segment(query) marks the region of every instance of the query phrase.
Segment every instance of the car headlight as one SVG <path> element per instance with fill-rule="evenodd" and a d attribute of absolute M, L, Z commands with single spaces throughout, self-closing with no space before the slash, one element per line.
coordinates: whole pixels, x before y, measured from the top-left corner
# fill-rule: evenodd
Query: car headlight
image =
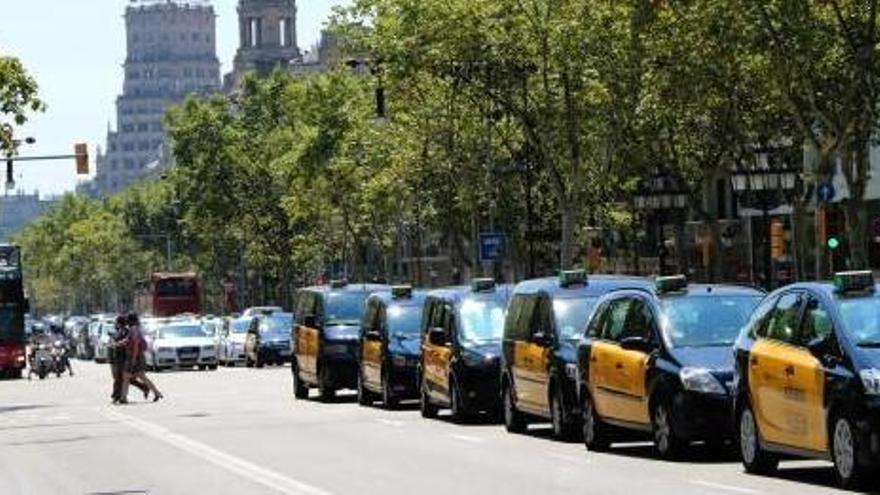
<path fill-rule="evenodd" d="M 173 349 L 168 347 L 160 347 L 156 349 L 157 354 L 158 353 L 169 353 L 173 352 Z"/>
<path fill-rule="evenodd" d="M 576 380 L 578 376 L 578 369 L 577 364 L 573 363 L 567 363 L 565 366 L 565 370 L 566 374 L 569 379 Z"/>
<path fill-rule="evenodd" d="M 870 369 L 861 370 L 860 375 L 866 394 L 871 395 L 880 395 L 880 370 L 872 368 Z"/>
<path fill-rule="evenodd" d="M 692 368 L 684 367 L 679 373 L 683 385 L 686 390 L 703 393 L 722 395 L 727 395 L 726 391 L 719 381 L 713 375 L 710 370 L 702 368 Z"/>

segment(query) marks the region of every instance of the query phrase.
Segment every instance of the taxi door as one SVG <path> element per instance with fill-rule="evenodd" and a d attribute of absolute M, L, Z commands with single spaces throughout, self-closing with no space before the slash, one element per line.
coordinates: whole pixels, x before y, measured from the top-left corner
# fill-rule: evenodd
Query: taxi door
<path fill-rule="evenodd" d="M 591 344 L 589 382 L 590 393 L 597 411 L 601 417 L 617 419 L 623 419 L 623 406 L 619 400 L 622 386 L 617 367 L 617 360 L 621 350 L 617 341 L 619 336 L 624 332 L 626 321 L 632 301 L 628 298 L 620 298 L 610 302 L 605 310 L 601 328 L 596 332 L 599 339 Z"/>
<path fill-rule="evenodd" d="M 361 363 L 363 378 L 366 382 L 372 386 L 377 387 L 381 385 L 381 373 L 383 346 L 383 335 L 380 315 L 381 311 L 381 305 L 374 301 L 371 301 L 367 309 L 362 327 L 361 348 Z"/>
<path fill-rule="evenodd" d="M 523 328 L 514 343 L 512 371 L 517 406 L 533 412 L 538 407 L 540 391 L 538 384 L 539 368 L 544 349 L 533 342 L 535 332 L 534 328 L 537 317 L 538 297 L 529 295 L 524 297 L 516 326 Z"/>
<path fill-rule="evenodd" d="M 314 294 L 309 293 L 304 297 L 306 300 L 304 316 L 302 321 L 298 326 L 296 337 L 297 362 L 301 373 L 308 376 L 317 377 L 317 358 L 319 349 L 320 335 L 320 330 L 316 328 L 320 319 L 320 309 L 319 297 Z"/>
<path fill-rule="evenodd" d="M 656 318 L 648 303 L 640 298 L 634 298 L 628 313 L 625 329 L 622 335 L 618 336 L 618 344 L 612 353 L 615 370 L 614 382 L 619 392 L 617 400 L 618 405 L 616 413 L 621 420 L 641 424 L 650 424 L 646 386 L 647 365 L 650 358 L 649 353 L 642 350 L 629 350 L 622 347 L 620 342 L 628 338 L 639 338 L 649 343 L 658 341 Z"/>
<path fill-rule="evenodd" d="M 792 374 L 795 362 L 803 360 L 800 349 L 796 346 L 798 329 L 802 318 L 803 296 L 802 292 L 793 292 L 782 295 L 764 327 L 759 330 L 757 338 L 750 351 L 748 361 L 749 370 L 748 375 L 750 397 L 761 437 L 766 441 L 783 445 L 795 446 L 796 438 L 792 433 L 803 428 L 804 417 L 792 408 L 794 395 L 805 397 L 805 390 L 799 390 L 797 386 L 793 387 Z"/>
<path fill-rule="evenodd" d="M 451 356 L 450 333 L 449 328 L 453 318 L 453 309 L 451 305 L 445 302 L 435 300 L 431 304 L 427 317 L 427 327 L 424 335 L 423 346 L 424 378 L 428 391 L 434 395 L 445 395 L 448 390 L 448 369 Z M 441 329 L 445 332 L 446 338 L 445 343 L 432 343 L 430 339 L 432 329 Z"/>

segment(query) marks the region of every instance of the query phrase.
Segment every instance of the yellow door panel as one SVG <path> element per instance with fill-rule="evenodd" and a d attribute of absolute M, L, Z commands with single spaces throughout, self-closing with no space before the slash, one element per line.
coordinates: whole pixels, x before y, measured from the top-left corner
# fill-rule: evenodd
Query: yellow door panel
<path fill-rule="evenodd" d="M 517 403 L 526 405 L 533 404 L 535 400 L 533 396 L 534 392 L 534 387 L 529 380 L 529 370 L 531 366 L 531 355 L 529 351 L 530 343 L 522 341 L 516 341 L 514 344 L 514 357 L 512 371 Z"/>
<path fill-rule="evenodd" d="M 646 391 L 646 372 L 648 356 L 645 352 L 624 350 L 618 347 L 613 356 L 614 365 L 621 392 L 618 414 L 622 420 L 635 423 L 650 424 Z"/>
<path fill-rule="evenodd" d="M 600 417 L 610 417 L 614 409 L 611 382 L 612 374 L 609 366 L 613 350 L 618 346 L 605 342 L 598 341 L 591 344 L 591 348 L 589 366 L 589 389 L 594 402 L 594 405 Z"/>
<path fill-rule="evenodd" d="M 298 353 L 297 358 L 301 371 L 307 374 L 316 374 L 317 364 L 317 357 L 319 342 L 319 335 L 318 330 L 304 326 L 300 326 L 297 333 L 298 341 Z"/>
<path fill-rule="evenodd" d="M 766 441 L 803 449 L 822 451 L 827 450 L 827 436 L 825 424 L 824 393 L 824 372 L 820 362 L 805 349 L 766 339 L 758 339 L 750 351 L 749 383 L 751 395 L 760 432 Z"/>
<path fill-rule="evenodd" d="M 548 366 L 551 352 L 548 348 L 528 342 L 516 342 L 514 350 L 514 375 L 516 382 L 517 399 L 522 408 L 537 413 L 549 414 L 549 402 L 548 398 L 549 374 Z"/>
<path fill-rule="evenodd" d="M 376 340 L 362 339 L 362 366 L 364 375 L 364 379 L 372 385 L 377 386 L 381 383 L 381 375 L 382 353 L 383 347 L 381 341 Z"/>
<path fill-rule="evenodd" d="M 449 362 L 451 358 L 451 348 L 447 346 L 440 346 L 427 343 L 423 345 L 424 367 L 423 373 L 429 389 L 434 391 L 441 390 L 448 390 L 448 374 Z"/>

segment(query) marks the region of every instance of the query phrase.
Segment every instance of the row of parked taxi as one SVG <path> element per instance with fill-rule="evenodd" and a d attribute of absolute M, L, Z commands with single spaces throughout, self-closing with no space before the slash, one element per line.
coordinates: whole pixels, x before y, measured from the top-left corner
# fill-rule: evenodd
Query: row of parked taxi
<path fill-rule="evenodd" d="M 689 284 L 683 276 L 652 279 L 614 276 L 587 276 L 583 271 L 567 271 L 558 277 L 525 281 L 514 286 L 496 285 L 491 279 L 475 279 L 470 286 L 429 290 L 338 282 L 300 290 L 290 337 L 293 395 L 306 400 L 314 388 L 321 400 L 331 399 L 339 389 L 356 389 L 359 404 L 395 408 L 403 400 L 418 400 L 422 416 L 434 419 L 440 409 L 449 409 L 453 421 L 465 421 L 478 416 L 501 419 L 509 432 L 522 432 L 533 422 L 548 422 L 559 439 L 581 438 L 589 450 L 601 452 L 616 442 L 652 439 L 659 457 L 676 458 L 697 441 L 719 446 L 734 443 L 748 473 L 772 473 L 783 456 L 833 460 L 838 481 L 846 487 L 862 484 L 880 460 L 880 301 L 871 272 L 838 273 L 832 282 L 793 284 L 769 294 L 745 286 Z"/>

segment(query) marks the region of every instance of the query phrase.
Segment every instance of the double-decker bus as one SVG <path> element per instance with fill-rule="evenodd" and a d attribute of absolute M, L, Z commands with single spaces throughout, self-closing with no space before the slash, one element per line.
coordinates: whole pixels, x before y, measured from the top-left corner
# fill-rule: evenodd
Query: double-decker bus
<path fill-rule="evenodd" d="M 188 313 L 197 314 L 201 313 L 201 299 L 198 278 L 195 273 L 153 273 L 149 281 L 140 286 L 135 298 L 135 307 L 140 314 L 158 317 L 167 317 Z"/>
<path fill-rule="evenodd" d="M 20 378 L 23 370 L 26 365 L 26 347 L 25 314 L 29 311 L 28 302 L 24 295 L 21 255 L 21 250 L 19 246 L 7 244 L 0 244 L 0 378 Z"/>

